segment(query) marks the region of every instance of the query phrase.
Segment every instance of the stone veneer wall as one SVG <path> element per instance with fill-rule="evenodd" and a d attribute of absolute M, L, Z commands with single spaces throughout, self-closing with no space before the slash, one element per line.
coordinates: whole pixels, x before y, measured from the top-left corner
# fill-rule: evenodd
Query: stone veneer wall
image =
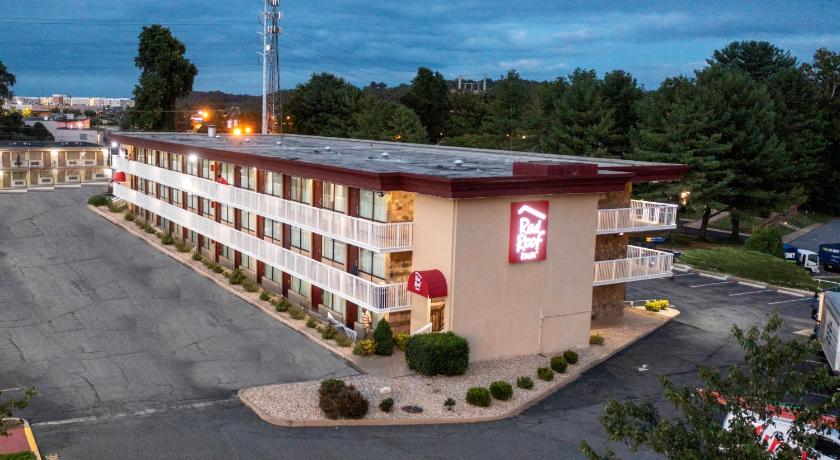
<path fill-rule="evenodd" d="M 593 287 L 591 319 L 601 319 L 620 318 L 623 314 L 623 305 L 625 294 L 625 287 L 624 283 Z M 596 235 L 595 260 L 599 261 L 624 258 L 626 255 L 629 235 Z M 630 206 L 632 183 L 628 181 L 623 192 L 609 192 L 602 194 L 598 204 L 598 209 L 626 208 Z"/>
<path fill-rule="evenodd" d="M 394 333 L 403 333 L 407 334 L 410 333 L 410 329 L 411 311 L 407 311 L 395 312 L 390 312 L 387 319 Z"/>
<path fill-rule="evenodd" d="M 396 191 L 392 191 L 387 193 L 387 222 L 408 222 L 413 221 L 414 201 L 414 193 L 410 192 Z"/>
<path fill-rule="evenodd" d="M 399 282 L 405 282 L 412 271 L 412 252 L 408 251 L 407 252 L 387 253 L 386 256 L 386 274 L 388 282 L 394 283 Z"/>

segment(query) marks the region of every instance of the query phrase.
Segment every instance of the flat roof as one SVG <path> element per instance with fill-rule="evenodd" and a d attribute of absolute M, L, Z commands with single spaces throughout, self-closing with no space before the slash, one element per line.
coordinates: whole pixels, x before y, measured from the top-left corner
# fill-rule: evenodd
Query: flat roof
<path fill-rule="evenodd" d="M 56 141 L 0 141 L 0 148 L 41 148 L 72 147 L 90 147 L 99 148 L 103 147 L 102 145 L 90 142 Z"/>
<path fill-rule="evenodd" d="M 162 132 L 121 132 L 110 134 L 110 139 L 129 145 L 184 154 L 194 153 L 200 157 L 219 161 L 243 164 L 321 179 L 384 190 L 421 190 L 420 181 L 470 183 L 475 196 L 482 196 L 479 190 L 490 183 L 501 193 L 506 179 L 508 190 L 514 181 L 519 193 L 560 191 L 557 184 L 588 181 L 595 190 L 595 182 L 612 184 L 606 190 L 619 190 L 618 183 L 632 181 L 679 180 L 686 169 L 683 165 L 526 152 L 481 149 L 297 135 L 257 134 L 236 136 L 227 134 L 210 137 L 206 134 Z M 536 172 L 530 175 L 514 172 L 514 165 L 530 164 L 546 165 L 546 170 L 572 164 L 589 165 L 585 174 L 553 175 L 549 172 Z M 447 191 L 428 192 L 444 196 L 457 196 L 450 184 Z"/>

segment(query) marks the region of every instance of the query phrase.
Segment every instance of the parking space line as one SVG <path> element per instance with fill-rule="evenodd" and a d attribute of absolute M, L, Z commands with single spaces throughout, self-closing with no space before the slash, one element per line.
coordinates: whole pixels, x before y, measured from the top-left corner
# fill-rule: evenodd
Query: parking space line
<path fill-rule="evenodd" d="M 732 282 L 728 281 L 720 281 L 722 282 L 709 283 L 705 284 L 695 285 L 689 286 L 692 288 L 704 287 L 709 286 L 725 284 L 729 284 Z"/>
<path fill-rule="evenodd" d="M 693 273 L 682 273 L 680 274 L 672 275 L 673 278 L 681 277 L 686 276 L 690 276 L 695 274 Z"/>
<path fill-rule="evenodd" d="M 720 280 L 727 280 L 730 278 L 727 276 L 722 276 L 714 275 L 706 273 L 698 273 L 698 275 L 702 277 Z"/>
<path fill-rule="evenodd" d="M 768 305 L 771 305 L 785 303 L 803 301 L 809 301 L 812 299 L 804 298 L 800 298 L 796 299 L 788 300 L 772 302 L 768 303 Z"/>
<path fill-rule="evenodd" d="M 760 290 L 744 292 L 739 293 L 729 294 L 729 296 L 739 296 L 752 294 L 766 292 L 770 292 L 773 290 L 765 289 L 764 290 Z"/>

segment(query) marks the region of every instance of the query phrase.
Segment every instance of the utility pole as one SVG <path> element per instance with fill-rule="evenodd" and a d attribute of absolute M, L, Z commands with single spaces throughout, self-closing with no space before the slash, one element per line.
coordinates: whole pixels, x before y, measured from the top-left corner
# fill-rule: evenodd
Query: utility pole
<path fill-rule="evenodd" d="M 283 17 L 283 13 L 279 10 L 280 0 L 264 0 L 264 7 L 262 15 L 262 50 L 260 54 L 262 58 L 262 112 L 261 131 L 263 135 L 271 132 L 278 111 L 282 111 L 282 102 L 280 100 L 279 55 L 279 36 L 282 30 L 278 23 Z M 279 113 L 281 121 L 278 125 L 282 134 L 282 113 Z"/>

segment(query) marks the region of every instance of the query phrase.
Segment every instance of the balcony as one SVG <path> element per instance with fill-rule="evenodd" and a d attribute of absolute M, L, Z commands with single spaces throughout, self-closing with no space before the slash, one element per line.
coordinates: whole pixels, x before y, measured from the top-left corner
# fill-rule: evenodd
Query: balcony
<path fill-rule="evenodd" d="M 358 218 L 269 195 L 218 183 L 213 181 L 135 161 L 118 156 L 112 157 L 114 167 L 127 173 L 216 201 L 281 222 L 324 235 L 331 238 L 377 252 L 394 252 L 410 250 L 412 246 L 412 236 L 413 222 L 391 223 L 380 223 Z"/>
<path fill-rule="evenodd" d="M 673 254 L 665 252 L 634 246 L 627 246 L 627 257 L 622 259 L 595 261 L 593 286 L 598 286 L 667 277 L 672 276 Z"/>
<path fill-rule="evenodd" d="M 596 234 L 600 235 L 607 234 L 615 234 L 625 232 L 632 232 L 670 230 L 676 229 L 677 205 L 636 200 L 631 200 L 631 208 L 603 209 L 598 210 L 598 217 Z"/>
<path fill-rule="evenodd" d="M 376 284 L 271 243 L 252 236 L 136 191 L 116 183 L 114 183 L 114 195 L 180 225 L 203 235 L 294 276 L 300 278 L 365 308 L 378 313 L 410 309 L 410 302 L 405 283 L 385 284 Z"/>

